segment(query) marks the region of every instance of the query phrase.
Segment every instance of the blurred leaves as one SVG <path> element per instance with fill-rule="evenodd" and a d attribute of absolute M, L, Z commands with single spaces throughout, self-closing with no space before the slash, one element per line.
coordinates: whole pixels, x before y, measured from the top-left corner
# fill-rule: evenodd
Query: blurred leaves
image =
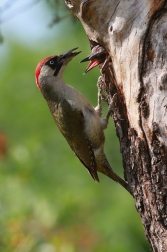
<path fill-rule="evenodd" d="M 27 1 L 15 0 L 12 1 L 8 0 L 4 0 L 0 5 L 0 43 L 3 43 L 5 38 L 4 36 L 4 32 L 1 31 L 2 25 L 11 19 L 22 14 L 28 10 L 34 7 L 38 4 L 42 2 L 42 3 L 44 7 L 49 9 L 51 16 L 47 23 L 48 27 L 52 27 L 57 24 L 66 19 L 75 22 L 76 20 L 73 15 L 71 11 L 70 11 L 62 0 L 44 0 L 46 1 L 38 0 L 25 0 Z"/>
<path fill-rule="evenodd" d="M 50 24 L 51 27 L 56 24 L 63 20 L 63 19 L 68 18 L 70 17 L 73 21 L 77 21 L 76 20 L 74 17 L 72 13 L 67 7 L 64 2 L 65 1 L 59 0 L 47 0 L 49 5 L 50 5 L 51 9 L 54 11 L 54 15 L 53 19 Z"/>
<path fill-rule="evenodd" d="M 12 1 L 8 0 L 4 0 L 4 1 L 0 6 L 0 24 L 24 12 L 28 9 L 33 7 L 37 4 L 43 0 L 34 0 L 22 1 L 14 0 Z M 70 17 L 74 20 L 72 13 L 70 11 L 62 0 L 47 0 L 43 1 L 46 2 L 53 16 L 50 26 L 54 26 L 53 25 L 58 23 L 62 20 L 68 17 Z M 17 3 L 20 2 L 19 4 Z"/>

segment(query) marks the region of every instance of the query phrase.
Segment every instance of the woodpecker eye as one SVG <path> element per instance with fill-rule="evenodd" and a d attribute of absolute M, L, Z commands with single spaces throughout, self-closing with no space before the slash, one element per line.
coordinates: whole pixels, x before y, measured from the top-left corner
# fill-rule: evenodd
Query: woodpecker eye
<path fill-rule="evenodd" d="M 49 64 L 50 63 L 52 66 L 55 62 L 52 60 L 50 60 Z"/>
<path fill-rule="evenodd" d="M 52 70 L 56 70 L 58 65 L 58 56 L 57 56 L 50 58 L 45 64 L 49 66 Z"/>

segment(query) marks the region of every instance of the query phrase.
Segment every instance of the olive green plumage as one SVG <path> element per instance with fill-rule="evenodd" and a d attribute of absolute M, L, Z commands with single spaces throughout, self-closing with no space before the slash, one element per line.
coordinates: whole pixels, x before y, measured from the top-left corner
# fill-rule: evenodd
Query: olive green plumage
<path fill-rule="evenodd" d="M 82 163 L 88 170 L 94 180 L 99 181 L 97 172 L 101 172 L 120 184 L 128 191 L 127 183 L 118 176 L 112 169 L 104 153 L 104 145 L 105 139 L 103 130 L 104 128 L 100 116 L 87 99 L 78 91 L 64 82 L 62 78 L 63 72 L 67 64 L 74 56 L 78 54 L 77 52 L 72 52 L 76 49 L 73 49 L 58 56 L 49 57 L 49 59 L 43 60 L 41 66 L 39 62 L 36 72 L 37 84 L 41 91 L 47 103 L 58 128 L 65 138 L 73 151 Z"/>

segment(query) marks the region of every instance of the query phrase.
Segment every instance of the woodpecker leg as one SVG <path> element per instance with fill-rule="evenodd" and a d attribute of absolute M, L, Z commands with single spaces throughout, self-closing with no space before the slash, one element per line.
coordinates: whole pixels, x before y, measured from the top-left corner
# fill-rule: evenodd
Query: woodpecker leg
<path fill-rule="evenodd" d="M 118 120 L 123 120 L 120 115 L 115 106 L 115 105 L 117 98 L 117 93 L 115 93 L 112 99 L 109 104 L 108 108 L 108 112 L 106 118 L 102 118 L 101 121 L 101 125 L 103 129 L 106 129 L 108 125 L 108 122 L 112 112 L 116 114 L 116 118 L 120 119 Z"/>
<path fill-rule="evenodd" d="M 98 79 L 97 85 L 98 89 L 98 103 L 96 107 L 95 108 L 96 112 L 98 113 L 100 117 L 102 116 L 102 112 L 101 101 L 103 100 L 107 101 L 106 97 L 102 94 L 102 92 L 103 88 L 102 88 L 104 83 L 101 75 Z"/>
<path fill-rule="evenodd" d="M 101 125 L 103 129 L 106 129 L 107 128 L 109 119 L 112 112 L 115 112 L 115 103 L 117 95 L 118 94 L 114 94 L 113 98 L 110 102 L 108 108 L 108 112 L 106 117 L 101 119 Z"/>

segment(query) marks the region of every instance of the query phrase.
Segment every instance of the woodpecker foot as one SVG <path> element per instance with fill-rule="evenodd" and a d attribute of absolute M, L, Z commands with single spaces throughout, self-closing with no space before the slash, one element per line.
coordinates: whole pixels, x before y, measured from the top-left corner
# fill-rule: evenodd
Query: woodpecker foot
<path fill-rule="evenodd" d="M 98 104 L 95 108 L 94 108 L 97 113 L 101 118 L 102 115 L 102 109 L 101 105 Z"/>
<path fill-rule="evenodd" d="M 107 102 L 107 100 L 106 96 L 102 93 L 104 89 L 105 83 L 102 76 L 101 75 L 98 79 L 97 83 L 98 93 L 98 104 L 102 102 L 100 101 L 103 100 Z"/>
<path fill-rule="evenodd" d="M 108 125 L 108 122 L 112 112 L 116 115 L 116 119 L 123 120 L 120 115 L 115 105 L 115 104 L 117 100 L 117 93 L 115 93 L 112 99 L 109 104 L 108 108 L 108 112 L 106 118 L 102 118 L 100 122 L 103 129 L 106 129 Z"/>
<path fill-rule="evenodd" d="M 98 103 L 96 107 L 95 108 L 96 112 L 98 113 L 100 117 L 102 116 L 102 112 L 101 101 L 103 100 L 107 102 L 107 98 L 105 96 L 102 92 L 103 90 L 104 82 L 102 77 L 101 75 L 98 79 L 97 83 L 98 93 Z"/>

